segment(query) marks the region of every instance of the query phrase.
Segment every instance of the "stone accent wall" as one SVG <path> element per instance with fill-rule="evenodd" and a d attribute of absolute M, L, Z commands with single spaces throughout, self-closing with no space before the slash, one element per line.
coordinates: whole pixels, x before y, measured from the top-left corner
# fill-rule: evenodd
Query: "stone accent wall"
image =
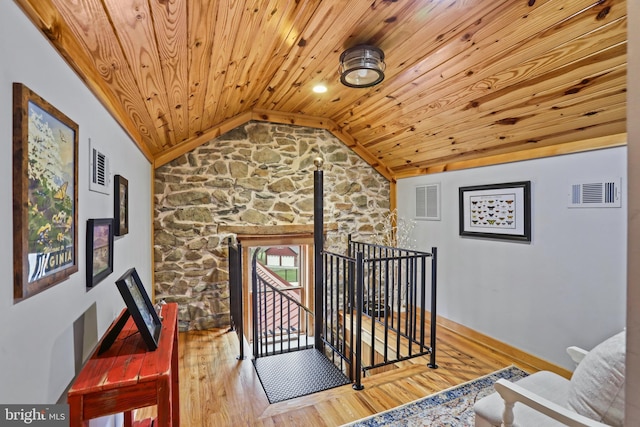
<path fill-rule="evenodd" d="M 324 158 L 324 223 L 338 223 L 338 231 L 327 233 L 325 247 L 344 254 L 348 233 L 363 240 L 382 229 L 384 219 L 389 213 L 389 182 L 328 131 L 297 126 L 255 122 L 249 122 L 156 169 L 155 174 L 154 250 L 156 299 L 180 303 L 179 321 L 181 330 L 229 326 L 227 235 L 218 231 L 220 225 L 294 225 L 313 224 L 313 184 L 314 158 Z"/>

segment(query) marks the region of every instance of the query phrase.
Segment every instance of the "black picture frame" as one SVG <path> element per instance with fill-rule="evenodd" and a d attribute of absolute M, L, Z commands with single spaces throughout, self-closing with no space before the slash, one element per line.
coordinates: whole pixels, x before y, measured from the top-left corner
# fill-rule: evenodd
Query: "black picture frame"
<path fill-rule="evenodd" d="M 133 318 L 136 325 L 149 351 L 157 350 L 161 330 L 162 328 L 162 323 L 152 304 L 140 278 L 134 266 L 126 271 L 116 282 L 119 291 L 127 307 L 129 313 Z"/>
<path fill-rule="evenodd" d="M 96 285 L 103 280 L 113 272 L 114 246 L 113 223 L 113 219 L 109 218 L 87 219 L 86 248 L 86 286 L 90 288 Z"/>
<path fill-rule="evenodd" d="M 114 214 L 115 236 L 120 236 L 128 234 L 129 226 L 128 204 L 129 199 L 128 180 L 120 175 L 115 175 L 114 184 Z"/>
<path fill-rule="evenodd" d="M 531 242 L 531 181 L 526 181 L 462 187 L 459 188 L 459 232 L 460 236 L 502 240 Z"/>

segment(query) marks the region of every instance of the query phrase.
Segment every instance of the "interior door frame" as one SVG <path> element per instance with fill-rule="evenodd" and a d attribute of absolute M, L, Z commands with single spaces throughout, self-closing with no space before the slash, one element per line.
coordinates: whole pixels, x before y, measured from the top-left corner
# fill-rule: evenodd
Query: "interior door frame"
<path fill-rule="evenodd" d="M 252 296 L 251 281 L 251 249 L 257 247 L 280 246 L 301 246 L 299 265 L 300 263 L 299 282 L 303 286 L 302 297 L 302 303 L 315 313 L 313 288 L 314 282 L 313 243 L 314 245 L 313 233 L 302 233 L 300 234 L 275 234 L 271 235 L 237 234 L 237 240 L 242 244 L 242 258 L 243 316 L 243 327 L 247 341 L 251 343 L 253 335 L 251 301 Z M 307 335 L 313 336 L 313 328 L 309 328 Z"/>

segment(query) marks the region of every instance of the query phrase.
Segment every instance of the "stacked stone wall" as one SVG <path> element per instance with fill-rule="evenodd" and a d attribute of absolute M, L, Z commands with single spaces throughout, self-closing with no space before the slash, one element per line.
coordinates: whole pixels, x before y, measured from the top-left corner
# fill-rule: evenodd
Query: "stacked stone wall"
<path fill-rule="evenodd" d="M 364 240 L 381 230 L 389 212 L 389 182 L 328 131 L 297 126 L 255 122 L 249 122 L 156 169 L 155 174 L 154 236 L 155 284 L 156 299 L 180 303 L 179 322 L 181 330 L 229 326 L 228 252 L 225 244 L 230 234 L 219 231 L 221 226 L 313 225 L 313 184 L 314 158 L 321 157 L 324 161 L 324 222 L 337 224 L 339 230 L 327 233 L 325 246 L 331 250 L 344 253 L 348 234 Z"/>

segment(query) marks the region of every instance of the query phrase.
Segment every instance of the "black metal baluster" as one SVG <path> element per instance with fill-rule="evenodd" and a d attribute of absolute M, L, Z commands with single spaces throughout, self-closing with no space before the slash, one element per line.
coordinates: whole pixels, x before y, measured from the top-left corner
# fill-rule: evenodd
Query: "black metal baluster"
<path fill-rule="evenodd" d="M 424 351 L 425 345 L 424 341 L 425 331 L 425 320 L 426 292 L 426 256 L 420 256 L 421 264 L 421 279 L 420 283 L 421 305 L 420 303 L 421 308 L 420 325 L 421 325 L 420 332 L 420 351 Z"/>
<path fill-rule="evenodd" d="M 364 289 L 364 265 L 362 252 L 356 252 L 356 263 L 355 267 L 356 271 L 356 310 L 357 314 L 356 323 L 356 344 L 355 367 L 354 371 L 355 375 L 355 381 L 352 387 L 356 390 L 362 390 L 364 387 L 361 382 L 362 374 L 362 320 Z"/>
<path fill-rule="evenodd" d="M 258 346 L 260 339 L 259 322 L 258 305 L 258 292 L 257 275 L 255 262 L 255 254 L 252 260 L 252 299 L 253 339 L 253 351 L 254 357 L 259 357 Z"/>
<path fill-rule="evenodd" d="M 384 294 L 382 300 L 382 313 L 384 317 L 384 328 L 385 332 L 384 337 L 384 361 L 387 362 L 388 360 L 389 328 L 388 316 L 387 309 L 387 300 L 389 293 L 389 288 L 388 284 L 389 276 L 389 263 L 388 252 L 389 251 L 385 250 L 384 273 Z"/>

